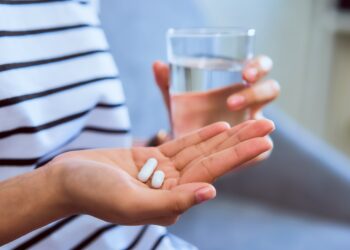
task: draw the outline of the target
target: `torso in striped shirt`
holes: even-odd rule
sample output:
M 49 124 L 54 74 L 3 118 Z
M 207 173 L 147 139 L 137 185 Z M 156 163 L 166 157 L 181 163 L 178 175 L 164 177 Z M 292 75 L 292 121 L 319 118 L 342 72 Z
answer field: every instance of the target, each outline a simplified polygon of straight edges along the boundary
M 121 83 L 119 79 L 118 71 L 108 50 L 108 46 L 103 32 L 100 28 L 95 6 L 91 2 L 84 0 L 0 0 L 0 180 L 30 171 L 41 166 L 58 154 L 70 150 L 90 148 L 130 146 L 131 138 L 129 133 L 130 125 Z M 78 215 L 54 223 L 31 233 L 3 247 L 5 249 L 154 249 L 172 249 L 173 243 L 181 244 L 181 248 L 186 249 L 191 247 L 174 238 L 168 237 L 164 228 L 155 226 L 147 226 L 129 227 L 113 225 L 86 215 Z

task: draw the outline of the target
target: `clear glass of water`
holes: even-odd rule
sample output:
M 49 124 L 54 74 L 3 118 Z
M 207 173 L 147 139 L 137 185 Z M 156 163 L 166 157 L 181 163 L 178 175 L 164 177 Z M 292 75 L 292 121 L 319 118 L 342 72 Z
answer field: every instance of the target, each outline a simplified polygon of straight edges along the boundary
M 245 84 L 242 78 L 242 70 L 245 64 L 253 55 L 253 50 L 255 34 L 255 30 L 242 28 L 202 28 L 198 29 L 169 29 L 167 33 L 167 52 L 171 70 L 170 83 L 170 116 L 173 135 L 176 137 L 217 121 L 227 121 L 233 126 L 249 118 L 247 111 L 242 111 L 233 113 L 228 110 L 226 103 L 226 99 L 233 93 L 245 87 Z

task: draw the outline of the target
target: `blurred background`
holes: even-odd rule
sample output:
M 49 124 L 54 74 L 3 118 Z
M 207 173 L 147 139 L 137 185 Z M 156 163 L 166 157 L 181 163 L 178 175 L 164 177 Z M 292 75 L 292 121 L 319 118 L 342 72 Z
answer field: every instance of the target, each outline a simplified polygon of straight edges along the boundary
M 350 20 L 349 1 L 313 0 L 280 1 L 272 0 L 249 0 L 245 1 L 235 0 L 222 0 L 218 1 L 206 0 L 196 1 L 211 26 L 246 26 L 256 28 L 257 32 L 256 53 L 264 53 L 272 57 L 276 65 L 271 76 L 279 80 L 283 90 L 281 96 L 276 105 L 313 133 L 327 140 L 346 153 L 350 153 L 350 114 L 349 110 L 350 84 Z
M 349 77 L 350 59 L 350 17 L 347 1 L 321 0 L 301 0 L 289 1 L 267 0 L 209 0 L 181 1 L 175 5 L 167 1 L 151 1 L 146 8 L 140 1 L 133 1 L 134 6 L 127 6 L 119 1 L 103 0 L 102 5 L 102 20 L 106 27 L 110 42 L 118 62 L 118 54 L 130 55 L 130 60 L 141 60 L 136 57 L 146 57 L 136 48 L 129 46 L 123 51 L 119 51 L 115 44 L 127 42 L 131 44 L 142 44 L 145 50 L 150 49 L 154 46 L 158 47 L 154 54 L 145 58 L 150 63 L 143 66 L 143 70 L 148 72 L 134 72 L 140 75 L 140 81 L 136 83 L 127 83 L 134 86 L 125 86 L 127 93 L 133 93 L 135 86 L 140 87 L 146 76 L 149 83 L 151 76 L 151 63 L 156 59 L 165 59 L 165 31 L 170 27 L 219 26 L 236 26 L 251 27 L 257 29 L 256 54 L 266 54 L 273 58 L 275 66 L 271 76 L 279 81 L 283 89 L 282 94 L 275 104 L 313 133 L 327 140 L 346 153 L 350 153 L 350 112 L 348 112 L 348 93 L 350 93 Z M 162 126 L 166 127 L 166 120 L 152 126 L 152 131 L 146 128 L 139 128 L 137 123 L 145 117 L 138 118 L 132 117 L 136 125 L 134 131 L 137 136 L 147 137 Z M 120 18 L 115 15 L 136 19 L 130 23 L 117 22 Z M 143 97 L 143 102 L 159 102 L 159 95 L 154 101 L 150 100 L 155 97 Z M 131 64 L 126 64 L 130 67 L 136 67 Z M 124 62 L 119 62 L 123 68 Z M 148 23 L 143 24 L 145 19 Z M 193 17 L 190 17 L 192 11 Z
M 165 33 L 169 27 L 240 26 L 255 28 L 257 32 L 256 54 L 267 54 L 273 59 L 275 65 L 271 77 L 278 80 L 282 88 L 282 94 L 272 107 L 267 110 L 267 115 L 277 123 L 277 130 L 274 135 L 275 149 L 270 159 L 264 162 L 261 167 L 242 171 L 224 178 L 217 185 L 220 192 L 217 200 L 190 212 L 171 230 L 203 249 L 350 249 L 350 166 L 348 158 L 350 149 L 350 0 L 296 0 L 292 1 L 270 0 L 147 0 L 101 0 L 101 19 L 123 80 L 132 119 L 134 136 L 147 139 L 161 128 L 168 128 L 167 118 L 160 94 L 154 83 L 151 66 L 156 59 L 166 60 Z

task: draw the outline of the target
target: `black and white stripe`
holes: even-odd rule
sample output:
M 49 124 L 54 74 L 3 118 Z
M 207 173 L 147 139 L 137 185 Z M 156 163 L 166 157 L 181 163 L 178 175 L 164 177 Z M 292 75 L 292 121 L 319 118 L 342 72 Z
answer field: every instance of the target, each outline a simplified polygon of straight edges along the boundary
M 106 232 L 118 226 L 113 224 L 109 224 L 100 228 L 96 231 L 91 234 L 80 242 L 71 248 L 71 250 L 80 250 L 85 248 L 96 240 L 102 235 Z
M 34 93 L 31 93 L 23 95 L 11 97 L 0 100 L 0 108 L 4 107 L 9 106 L 30 100 L 32 100 L 38 98 L 44 97 L 62 92 L 76 88 L 83 87 L 83 86 L 93 84 L 100 83 L 107 80 L 115 80 L 119 77 L 115 76 L 103 76 L 105 77 L 100 77 L 82 81 L 69 84 L 59 87 L 49 89 Z M 114 104 L 100 104 L 99 107 L 113 107 L 116 105 Z M 117 104 L 118 107 L 121 104 Z
M 88 56 L 75 58 L 74 60 L 64 60 L 59 62 L 40 65 L 33 67 L 25 67 L 3 72 L 0 75 L 0 83 L 3 87 L 5 83 L 10 84 L 14 84 L 14 87 L 18 88 L 14 94 L 12 91 L 2 88 L 2 92 L 0 94 L 0 100 L 7 99 L 19 96 L 32 95 L 30 94 L 46 91 L 51 91 L 66 86 L 85 81 L 89 81 L 100 78 L 110 77 L 114 77 L 118 75 L 118 71 L 114 66 L 112 57 L 107 53 L 95 53 Z M 123 92 L 115 94 L 118 96 L 123 97 Z
M 11 0 L 1 0 L 0 3 L 1 10 L 0 21 L 0 30 L 4 30 L 13 31 L 41 29 L 49 27 L 58 27 L 70 25 L 82 24 L 99 25 L 100 23 L 95 9 L 93 8 L 94 4 L 90 4 L 83 6 L 77 1 L 73 0 L 61 1 L 49 0 L 45 1 L 30 1 L 25 0 L 21 1 Z M 21 20 L 12 22 L 11 20 Z
M 62 249 L 80 250 L 81 249 L 104 249 L 108 248 L 126 250 L 134 250 L 173 249 L 169 240 L 165 229 L 161 227 L 152 225 L 138 226 L 124 226 L 112 224 L 105 222 L 87 215 L 76 215 L 51 224 L 44 228 L 31 233 L 30 234 L 19 239 L 17 244 L 11 243 L 6 246 L 16 250 L 25 249 L 47 249 L 50 243 L 48 239 L 49 236 L 55 234 L 56 239 L 64 241 L 68 234 L 74 234 L 74 240 L 62 242 Z M 115 240 L 112 247 L 108 244 L 111 239 Z M 81 226 L 85 228 L 85 230 L 81 230 Z M 71 229 L 66 231 L 67 228 Z
M 60 221 L 40 232 L 31 238 L 14 247 L 13 250 L 30 249 L 28 248 L 32 247 L 38 243 L 51 235 L 69 223 L 77 218 L 77 216 L 76 215 L 67 218 Z
M 41 159 L 46 157 L 47 153 L 58 148 L 64 149 L 64 147 L 71 146 L 75 148 L 85 148 L 108 147 L 123 146 L 125 142 L 123 138 L 129 131 L 129 126 L 122 126 L 118 128 L 110 126 L 96 124 L 95 117 L 103 117 L 105 106 L 102 110 L 93 108 L 84 111 L 52 122 L 38 127 L 20 128 L 23 129 L 29 129 L 23 134 L 18 134 L 0 141 L 0 147 L 3 145 L 4 150 L 0 152 L 0 166 L 29 166 L 36 163 Z M 126 112 L 126 107 L 117 105 L 116 108 L 107 108 L 110 109 L 119 109 L 121 114 Z M 40 142 L 41 138 L 51 139 L 44 146 Z M 80 124 L 87 124 L 82 128 Z M 88 118 L 91 122 L 85 123 Z M 14 157 L 21 154 L 21 157 Z M 31 146 L 32 150 L 27 149 Z M 106 113 L 110 112 L 109 109 Z M 32 135 L 40 133 L 38 135 Z M 16 132 L 18 133 L 19 128 Z M 69 138 L 68 140 L 64 138 Z M 98 142 L 103 140 L 103 142 Z
M 109 47 L 97 16 L 94 0 L 0 0 L 0 181 L 35 169 L 43 166 L 57 155 L 67 151 L 107 147 L 129 147 L 131 142 L 129 119 L 121 82 L 119 78 L 119 73 L 109 52 Z M 166 249 L 173 249 L 167 240 L 165 228 L 155 226 L 137 226 L 131 227 L 114 225 L 87 215 L 76 215 L 51 224 L 28 234 L 2 247 L 4 249 L 104 249 L 108 248 L 121 249 L 155 249 L 164 245 Z
M 27 67 L 62 61 L 82 56 L 87 56 L 96 53 L 108 52 L 108 45 L 105 40 L 102 30 L 98 27 L 84 27 L 86 28 L 74 29 L 70 29 L 58 32 L 43 33 L 39 35 L 23 36 L 16 36 L 0 37 L 0 48 L 6 48 L 7 54 L 2 55 L 0 58 L 0 72 L 23 67 Z M 99 44 L 89 44 L 89 37 L 95 37 Z M 64 46 L 60 46 L 59 51 L 57 48 L 57 44 L 64 44 Z M 71 44 L 66 44 L 65 45 L 67 40 L 71 41 Z M 41 42 L 37 43 L 38 38 Z
M 162 242 L 164 238 L 169 234 L 165 233 L 161 235 L 160 235 L 154 243 L 151 249 L 152 250 L 154 250 L 158 249 L 158 248 Z
M 81 57 L 89 56 L 92 55 L 100 53 L 104 53 L 108 52 L 107 50 L 103 49 L 93 49 L 95 50 L 90 50 L 68 54 L 56 57 L 52 57 L 46 58 L 30 61 L 14 62 L 12 63 L 0 64 L 0 73 L 6 71 L 24 68 L 26 68 L 48 64 L 64 61 L 75 59 Z
M 62 245 L 57 249 L 69 249 L 80 242 L 82 242 L 87 236 L 92 234 L 100 228 L 111 224 L 87 215 L 75 215 L 70 217 L 69 217 L 53 223 L 43 228 L 30 233 L 24 236 L 17 240 L 17 242 L 12 242 L 4 247 L 8 249 L 53 249 L 49 247 L 52 245 L 50 236 L 55 235 L 56 240 L 63 241 L 58 244 Z M 73 233 L 74 239 L 72 236 Z
M 45 34 L 53 32 L 59 32 L 76 29 L 93 28 L 99 28 L 99 26 L 98 25 L 86 24 L 74 24 L 76 25 L 71 25 L 52 27 L 48 27 L 39 29 L 25 30 L 19 30 L 15 31 L 7 30 L 0 30 L 0 37 L 17 37 L 21 36 L 40 35 Z
M 23 130 L 23 128 L 27 128 L 31 130 L 37 130 L 39 127 L 46 126 L 46 124 L 56 123 L 63 119 L 67 119 L 69 120 L 85 115 L 83 114 L 79 115 L 78 113 L 89 113 L 88 110 L 96 106 L 96 113 L 95 111 L 91 113 L 95 116 L 100 116 L 108 113 L 111 111 L 121 113 L 126 112 L 126 108 L 124 105 L 124 100 L 121 98 L 115 97 L 111 94 L 116 90 L 120 89 L 119 83 L 112 81 L 106 81 L 91 85 L 83 88 L 73 89 L 66 92 L 62 92 L 52 95 L 23 102 L 3 108 L 0 107 L 0 116 L 5 115 L 9 113 L 13 113 L 12 119 L 4 120 L 1 125 L 0 139 L 17 133 L 16 130 Z M 98 104 L 99 98 L 94 98 L 94 94 L 99 94 L 101 89 L 112 91 L 110 95 L 106 95 Z M 34 109 L 36 113 L 31 118 L 23 117 L 22 113 L 29 111 Z M 61 103 L 67 101 L 71 105 L 69 109 L 63 106 L 57 106 L 57 103 Z M 76 98 L 77 100 L 71 99 L 83 94 L 86 94 L 86 98 Z M 120 124 L 122 126 L 130 126 L 127 120 Z M 116 118 L 111 116 L 111 121 L 107 121 L 112 125 Z M 98 105 L 111 105 L 110 108 L 101 107 Z M 52 111 L 49 113 L 44 113 L 36 114 L 39 112 L 44 112 L 48 110 Z M 94 119 L 92 122 L 97 123 Z M 23 133 L 27 133 L 24 130 Z M 16 110 L 18 114 L 15 113 Z

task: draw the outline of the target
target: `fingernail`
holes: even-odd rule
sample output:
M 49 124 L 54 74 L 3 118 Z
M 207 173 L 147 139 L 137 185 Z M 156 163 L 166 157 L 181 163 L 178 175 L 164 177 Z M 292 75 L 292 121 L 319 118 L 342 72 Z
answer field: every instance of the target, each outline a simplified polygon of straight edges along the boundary
M 266 81 L 266 83 L 257 85 L 256 90 L 255 90 L 260 96 L 273 97 L 277 96 L 279 94 L 280 88 L 278 82 L 274 80 L 268 80 L 270 81 Z
M 234 107 L 238 107 L 244 104 L 245 100 L 245 97 L 240 95 L 236 95 L 234 96 L 233 96 L 228 99 L 228 103 L 229 105 Z
M 209 186 L 207 187 L 203 187 L 196 191 L 195 195 L 196 201 L 198 204 L 215 198 L 216 194 L 216 190 L 213 187 Z
M 268 57 L 264 57 L 266 56 L 260 58 L 260 64 L 261 68 L 265 71 L 267 71 L 271 70 L 271 69 L 273 65 L 273 61 Z
M 256 77 L 258 73 L 258 70 L 255 68 L 250 68 L 246 70 L 246 77 L 249 78 L 248 81 L 250 80 L 254 80 Z
M 271 130 L 272 128 L 271 132 L 275 130 L 276 127 L 274 121 L 273 121 L 269 119 L 264 118 L 266 119 L 265 120 L 269 122 L 271 125 Z

